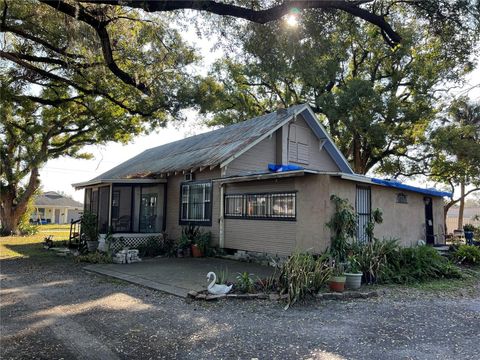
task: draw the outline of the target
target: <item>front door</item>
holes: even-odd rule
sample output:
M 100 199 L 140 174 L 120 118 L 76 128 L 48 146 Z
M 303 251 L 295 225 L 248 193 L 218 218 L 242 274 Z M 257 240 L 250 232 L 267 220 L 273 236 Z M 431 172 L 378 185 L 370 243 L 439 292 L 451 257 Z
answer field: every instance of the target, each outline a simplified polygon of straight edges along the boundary
M 430 197 L 425 197 L 424 200 L 425 204 L 426 236 L 426 243 L 432 245 L 435 243 L 434 233 L 433 214 L 433 209 L 432 198 Z
M 55 209 L 54 211 L 55 223 L 58 224 L 60 223 L 60 209 Z

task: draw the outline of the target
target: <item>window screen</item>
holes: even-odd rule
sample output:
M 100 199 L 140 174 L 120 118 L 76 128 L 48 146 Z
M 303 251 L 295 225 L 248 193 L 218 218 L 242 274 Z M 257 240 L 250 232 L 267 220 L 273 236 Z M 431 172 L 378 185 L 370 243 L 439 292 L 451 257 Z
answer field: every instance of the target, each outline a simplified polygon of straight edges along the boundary
M 181 207 L 180 222 L 186 223 L 189 222 L 207 222 L 211 221 L 211 182 L 194 182 L 190 183 L 183 183 L 181 186 Z

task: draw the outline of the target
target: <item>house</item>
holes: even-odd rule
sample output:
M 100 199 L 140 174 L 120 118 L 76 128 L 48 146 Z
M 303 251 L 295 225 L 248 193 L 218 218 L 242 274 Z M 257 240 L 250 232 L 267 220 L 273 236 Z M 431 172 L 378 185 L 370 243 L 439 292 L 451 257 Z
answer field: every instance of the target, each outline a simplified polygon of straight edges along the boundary
M 325 226 L 335 210 L 329 196 L 333 194 L 348 199 L 359 215 L 358 241 L 368 241 L 365 225 L 374 209 L 382 208 L 384 221 L 374 229 L 376 237 L 398 237 L 403 245 L 415 244 L 419 239 L 431 244 L 444 243 L 443 199 L 448 193 L 405 185 L 395 181 L 383 180 L 355 174 L 347 161 L 333 142 L 308 105 L 297 105 L 242 122 L 147 150 L 89 181 L 72 185 L 79 189 L 85 189 L 85 210 L 97 213 L 100 232 L 105 233 L 111 225 L 115 237 L 141 237 L 165 231 L 171 238 L 179 239 L 183 225 L 194 224 L 211 233 L 214 244 L 222 248 L 283 255 L 289 255 L 295 248 L 320 252 L 330 246 L 330 230 Z
M 35 198 L 35 209 L 31 216 L 31 222 L 44 224 L 48 223 L 57 224 L 66 224 L 71 222 L 71 220 L 78 220 L 83 212 L 83 204 L 70 198 L 53 191 L 49 191 L 41 194 Z

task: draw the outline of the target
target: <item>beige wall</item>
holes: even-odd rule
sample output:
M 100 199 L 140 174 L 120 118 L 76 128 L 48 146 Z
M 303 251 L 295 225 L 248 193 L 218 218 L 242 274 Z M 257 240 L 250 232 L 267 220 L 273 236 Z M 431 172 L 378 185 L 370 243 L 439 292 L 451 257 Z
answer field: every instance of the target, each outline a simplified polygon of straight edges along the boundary
M 282 255 L 288 255 L 295 249 L 296 245 L 297 223 L 293 221 L 267 220 L 225 219 L 224 231 L 225 233 L 225 248 L 236 249 Z M 230 184 L 225 184 L 225 194 L 243 193 L 292 191 L 296 190 L 294 177 L 286 179 L 255 181 Z
M 252 173 L 267 172 L 269 163 L 284 164 L 288 163 L 298 165 L 310 169 L 322 171 L 339 171 L 338 167 L 324 148 L 320 149 L 320 141 L 315 135 L 303 118 L 299 115 L 295 121 L 285 125 L 269 137 L 263 140 L 244 153 L 227 165 L 226 172 L 226 176 L 237 175 L 242 175 Z M 289 137 L 292 132 L 290 127 L 296 127 L 297 129 L 301 128 L 306 135 L 303 141 L 308 143 L 309 159 L 308 163 L 299 163 L 288 160 L 288 155 Z
M 307 175 L 299 177 L 273 180 L 255 181 L 231 184 L 227 184 L 225 193 L 253 193 L 289 191 L 297 191 L 297 221 L 238 219 L 225 219 L 225 247 L 230 248 L 251 251 L 264 252 L 272 254 L 287 255 L 296 249 L 320 252 L 326 249 L 329 244 L 329 232 L 325 225 L 328 220 L 325 215 L 329 208 L 328 176 Z
M 379 238 L 396 238 L 400 239 L 400 243 L 405 246 L 410 246 L 416 244 L 418 240 L 425 240 L 425 208 L 423 199 L 425 195 L 413 192 L 371 185 L 372 209 L 380 208 L 383 213 L 383 223 L 375 225 L 375 236 Z M 343 198 L 347 198 L 354 207 L 357 183 L 335 177 L 331 177 L 331 183 L 330 192 Z M 433 210 L 434 232 L 437 243 L 444 243 L 443 218 L 443 198 L 433 197 Z M 408 200 L 407 204 L 396 203 L 396 197 L 399 192 L 407 194 Z M 332 208 L 330 214 L 334 213 Z
M 227 165 L 226 174 L 227 176 L 236 175 L 244 175 L 244 174 L 264 172 L 268 171 L 268 163 L 276 163 L 276 136 L 272 136 L 263 140 Z
M 174 239 L 179 239 L 181 235 L 182 227 L 179 223 L 180 201 L 180 185 L 184 180 L 184 175 L 180 174 L 168 177 L 167 190 L 167 203 L 166 226 L 166 231 L 169 236 Z M 219 216 L 220 196 L 220 190 L 217 183 L 213 183 L 212 192 L 212 226 L 202 226 L 201 229 L 205 231 L 211 231 L 213 245 L 218 245 L 219 228 L 219 224 L 218 220 Z M 201 172 L 194 172 L 195 180 L 202 180 L 218 178 L 220 177 L 220 171 L 218 168 L 213 170 L 205 170 Z

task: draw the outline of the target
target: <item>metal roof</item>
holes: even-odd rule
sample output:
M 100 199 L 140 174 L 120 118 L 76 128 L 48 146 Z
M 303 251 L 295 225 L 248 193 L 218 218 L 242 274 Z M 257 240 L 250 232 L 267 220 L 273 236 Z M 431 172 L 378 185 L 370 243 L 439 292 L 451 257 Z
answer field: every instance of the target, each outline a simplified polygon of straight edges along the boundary
M 438 190 L 434 188 L 423 188 L 402 183 L 400 181 L 387 179 L 381 179 L 365 176 L 367 175 L 355 174 L 334 173 L 331 175 L 336 175 L 341 177 L 342 179 L 365 183 L 387 187 L 419 193 L 426 195 L 441 197 L 451 197 L 453 193 Z
M 194 169 L 217 166 L 231 158 L 260 139 L 265 135 L 279 127 L 293 116 L 306 109 L 307 105 L 296 105 L 282 111 L 271 113 L 232 125 L 163 145 L 149 149 L 89 181 L 90 182 L 106 179 L 145 178 L 152 177 L 160 174 L 194 170 Z
M 83 204 L 70 198 L 63 196 L 56 192 L 51 191 L 38 195 L 35 199 L 35 206 L 39 207 L 44 206 L 51 207 L 49 206 L 56 207 L 65 207 L 82 208 Z

